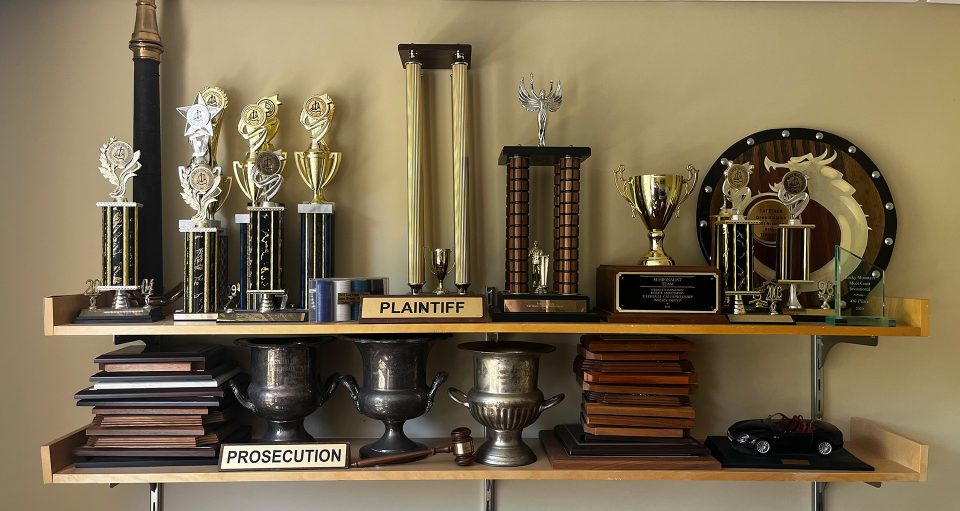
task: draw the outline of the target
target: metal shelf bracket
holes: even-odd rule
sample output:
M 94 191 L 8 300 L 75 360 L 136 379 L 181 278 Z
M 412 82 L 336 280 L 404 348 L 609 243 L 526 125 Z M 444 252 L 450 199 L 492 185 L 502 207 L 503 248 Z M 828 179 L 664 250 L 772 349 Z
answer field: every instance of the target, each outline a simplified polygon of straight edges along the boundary
M 149 483 L 149 511 L 163 511 L 163 483 Z
M 838 344 L 843 343 L 871 346 L 878 346 L 878 337 L 874 336 L 811 336 L 811 419 L 823 419 L 824 385 L 824 367 L 828 353 Z M 812 511 L 825 511 L 824 496 L 828 483 L 815 482 L 811 484 L 812 496 Z M 867 483 L 879 488 L 881 483 Z

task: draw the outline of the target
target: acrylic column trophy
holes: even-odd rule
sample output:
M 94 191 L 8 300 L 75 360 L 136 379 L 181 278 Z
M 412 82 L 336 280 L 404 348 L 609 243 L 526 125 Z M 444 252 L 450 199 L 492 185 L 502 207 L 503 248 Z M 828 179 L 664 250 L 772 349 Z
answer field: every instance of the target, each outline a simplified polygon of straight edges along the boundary
M 178 112 L 186 119 L 185 135 L 189 140 L 192 150 L 190 165 L 179 167 L 182 199 L 195 211 L 193 218 L 179 221 L 179 230 L 184 236 L 184 307 L 174 313 L 174 320 L 215 320 L 225 298 L 226 250 L 226 234 L 219 221 L 214 219 L 215 212 L 220 209 L 229 193 L 231 178 L 223 178 L 221 168 L 215 160 L 221 118 L 228 102 L 225 92 L 220 87 L 206 87 L 198 93 L 194 104 L 178 108 Z
M 334 222 L 335 204 L 326 200 L 323 190 L 336 177 L 341 161 L 341 152 L 332 152 L 324 139 L 330 127 L 335 111 L 335 105 L 328 94 L 310 96 L 304 103 L 299 121 L 310 134 L 310 144 L 307 150 L 295 153 L 295 159 L 300 175 L 313 194 L 310 202 L 298 204 L 298 209 L 301 219 L 300 282 L 301 289 L 300 304 L 306 304 L 309 280 L 313 278 L 333 278 L 334 248 Z
M 780 182 L 771 186 L 772 190 L 777 193 L 778 198 L 788 210 L 790 217 L 787 223 L 778 225 L 778 256 L 776 268 L 777 283 L 789 285 L 789 290 L 784 312 L 796 311 L 804 308 L 799 302 L 798 285 L 812 282 L 809 277 L 810 267 L 810 235 L 814 225 L 801 223 L 800 215 L 811 199 L 807 190 L 807 176 L 800 170 L 790 170 L 785 174 Z
M 286 153 L 273 147 L 271 141 L 279 129 L 278 109 L 280 104 L 279 96 L 263 97 L 256 103 L 247 105 L 241 112 L 238 130 L 249 146 L 245 161 L 233 161 L 236 184 L 249 200 L 247 216 L 238 218 L 238 224 L 245 220 L 246 226 L 241 225 L 241 282 L 232 288 L 226 310 L 218 316 L 218 321 L 226 322 L 241 321 L 251 322 L 304 321 L 304 311 L 287 310 L 287 294 L 283 288 L 283 205 L 272 201 L 283 181 L 282 173 L 286 159 Z M 240 303 L 238 310 L 234 308 L 235 302 Z M 239 302 L 239 298 L 245 298 L 245 302 Z
M 149 306 L 149 296 L 154 285 L 151 280 L 139 281 L 138 247 L 138 210 L 143 205 L 126 199 L 127 186 L 140 167 L 138 151 L 134 151 L 128 143 L 111 138 L 100 149 L 100 172 L 115 189 L 109 194 L 113 201 L 96 203 L 102 209 L 102 279 L 88 281 L 89 289 L 84 293 L 92 298 L 90 307 L 81 311 L 76 319 L 77 322 L 147 322 L 162 318 L 162 310 Z M 98 308 L 96 297 L 103 292 L 113 292 L 113 299 L 110 308 Z
M 734 316 L 747 314 L 746 301 L 761 294 L 753 287 L 753 228 L 761 221 L 748 219 L 744 214 L 744 210 L 749 203 L 752 195 L 749 185 L 754 166 L 748 163 L 734 163 L 728 160 L 723 185 L 724 205 L 715 222 L 713 262 L 720 272 L 727 309 Z

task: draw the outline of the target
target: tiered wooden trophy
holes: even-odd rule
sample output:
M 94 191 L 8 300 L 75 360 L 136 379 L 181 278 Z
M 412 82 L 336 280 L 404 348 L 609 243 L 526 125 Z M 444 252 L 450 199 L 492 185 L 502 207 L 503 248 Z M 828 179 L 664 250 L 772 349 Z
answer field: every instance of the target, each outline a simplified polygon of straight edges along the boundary
M 531 74 L 529 88 L 521 78 L 518 95 L 521 104 L 526 110 L 538 112 L 538 146 L 504 146 L 497 163 L 507 166 L 505 269 L 505 289 L 496 296 L 497 304 L 492 318 L 503 321 L 598 321 L 600 317 L 590 312 L 589 297 L 579 293 L 579 228 L 581 163 L 591 155 L 591 148 L 582 146 L 545 146 L 548 113 L 558 110 L 562 102 L 562 86 L 551 81 L 549 90 L 535 91 Z M 553 167 L 554 212 L 552 257 L 553 261 L 552 287 L 549 282 L 551 256 L 543 252 L 536 241 L 530 246 L 530 167 Z

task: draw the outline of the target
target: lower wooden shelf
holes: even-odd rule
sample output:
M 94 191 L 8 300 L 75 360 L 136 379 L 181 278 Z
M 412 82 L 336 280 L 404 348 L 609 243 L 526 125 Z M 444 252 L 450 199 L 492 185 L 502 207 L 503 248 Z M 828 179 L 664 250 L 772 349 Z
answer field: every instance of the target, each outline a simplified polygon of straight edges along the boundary
M 552 468 L 538 440 L 534 438 L 526 440 L 536 453 L 539 461 L 527 466 L 512 468 L 495 468 L 477 464 L 467 467 L 456 467 L 449 455 L 440 455 L 410 464 L 360 469 L 299 471 L 221 472 L 214 466 L 198 467 L 171 467 L 124 469 L 80 469 L 74 468 L 72 450 L 84 440 L 82 428 L 40 447 L 44 484 L 97 483 L 157 483 L 248 482 L 412 480 L 701 480 L 726 481 L 868 482 L 910 482 L 925 481 L 927 477 L 927 446 L 892 432 L 869 420 L 852 418 L 849 441 L 844 444 L 847 449 L 875 468 L 874 472 L 732 469 L 698 470 L 556 470 Z M 354 451 L 370 439 L 354 439 L 352 443 Z M 429 445 L 441 445 L 443 439 L 423 440 Z

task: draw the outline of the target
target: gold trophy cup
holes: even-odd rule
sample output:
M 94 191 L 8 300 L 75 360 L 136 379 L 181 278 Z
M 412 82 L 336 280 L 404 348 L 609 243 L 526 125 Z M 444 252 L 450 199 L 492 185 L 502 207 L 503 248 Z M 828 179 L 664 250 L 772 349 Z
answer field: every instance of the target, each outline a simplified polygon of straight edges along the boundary
M 313 193 L 311 204 L 318 204 L 327 202 L 322 191 L 336 176 L 340 166 L 342 156 L 340 152 L 331 151 L 324 139 L 334 115 L 335 105 L 328 94 L 310 96 L 304 103 L 299 122 L 311 133 L 311 140 L 309 148 L 305 151 L 295 153 L 297 167 L 303 180 Z
M 639 215 L 649 231 L 650 249 L 639 261 L 640 266 L 673 266 L 675 261 L 663 250 L 664 231 L 677 209 L 691 194 L 698 178 L 699 171 L 692 165 L 687 165 L 687 176 L 651 174 L 631 176 L 628 180 L 624 178 L 625 167 L 621 164 L 615 172 L 615 177 L 617 189 L 621 196 L 630 204 L 633 217 Z

